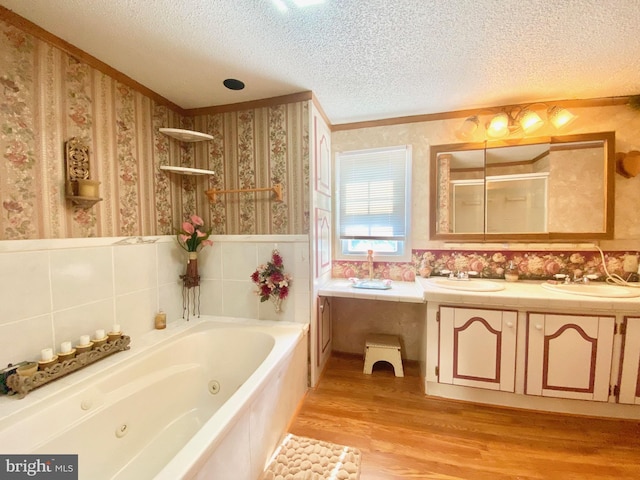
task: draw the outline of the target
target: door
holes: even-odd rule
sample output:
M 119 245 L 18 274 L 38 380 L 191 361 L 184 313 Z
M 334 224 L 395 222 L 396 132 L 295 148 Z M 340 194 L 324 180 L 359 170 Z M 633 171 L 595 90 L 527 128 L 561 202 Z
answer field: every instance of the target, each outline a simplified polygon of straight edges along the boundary
M 449 307 L 441 307 L 439 313 L 439 361 L 438 382 L 512 392 L 515 386 L 515 364 L 517 325 L 517 312 L 511 311 Z
M 615 318 L 579 315 L 529 313 L 527 323 L 526 393 L 532 395 L 603 401 L 608 401 L 612 359 Z

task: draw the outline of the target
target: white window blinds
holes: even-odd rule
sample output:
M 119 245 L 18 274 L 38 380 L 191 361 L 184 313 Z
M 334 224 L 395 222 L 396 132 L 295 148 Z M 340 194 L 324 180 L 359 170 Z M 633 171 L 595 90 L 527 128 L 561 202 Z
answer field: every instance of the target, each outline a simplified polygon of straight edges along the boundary
M 410 161 L 411 153 L 409 146 L 402 146 L 342 153 L 337 155 L 339 183 L 339 234 L 341 240 L 356 239 L 389 240 L 405 241 L 407 235 Z

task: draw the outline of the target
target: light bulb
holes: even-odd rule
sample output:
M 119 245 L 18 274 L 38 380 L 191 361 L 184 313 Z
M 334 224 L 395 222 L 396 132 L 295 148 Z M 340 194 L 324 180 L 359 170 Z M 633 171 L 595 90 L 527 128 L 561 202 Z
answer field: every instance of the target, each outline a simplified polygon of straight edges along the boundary
M 548 118 L 555 128 L 559 129 L 573 123 L 577 117 L 566 109 L 558 106 L 555 106 L 548 109 Z
M 479 125 L 479 120 L 477 116 L 471 116 L 466 119 L 458 131 L 457 134 L 458 137 L 464 140 L 468 140 L 472 138 Z
M 528 109 L 524 109 L 518 116 L 518 122 L 522 129 L 526 134 L 530 134 L 537 130 L 544 125 L 544 123 L 538 114 L 533 111 Z
M 497 138 L 506 136 L 509 132 L 509 119 L 507 113 L 501 113 L 494 116 L 487 127 L 487 134 L 492 137 Z

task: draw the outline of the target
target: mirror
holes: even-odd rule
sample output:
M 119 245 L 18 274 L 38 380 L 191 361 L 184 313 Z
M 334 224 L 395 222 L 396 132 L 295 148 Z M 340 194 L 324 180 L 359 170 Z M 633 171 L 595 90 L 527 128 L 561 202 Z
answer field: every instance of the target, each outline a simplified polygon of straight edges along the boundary
M 613 132 L 524 139 L 509 141 L 431 146 L 431 198 L 430 239 L 435 240 L 478 241 L 569 241 L 613 238 L 614 198 L 615 137 Z

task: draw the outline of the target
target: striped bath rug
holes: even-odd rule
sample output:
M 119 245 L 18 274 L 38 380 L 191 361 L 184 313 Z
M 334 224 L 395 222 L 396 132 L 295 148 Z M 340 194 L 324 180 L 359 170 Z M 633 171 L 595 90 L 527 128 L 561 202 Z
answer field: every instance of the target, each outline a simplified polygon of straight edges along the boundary
M 357 480 L 360 475 L 360 466 L 361 454 L 358 449 L 309 438 L 288 434 L 273 455 L 272 460 L 260 480 Z

